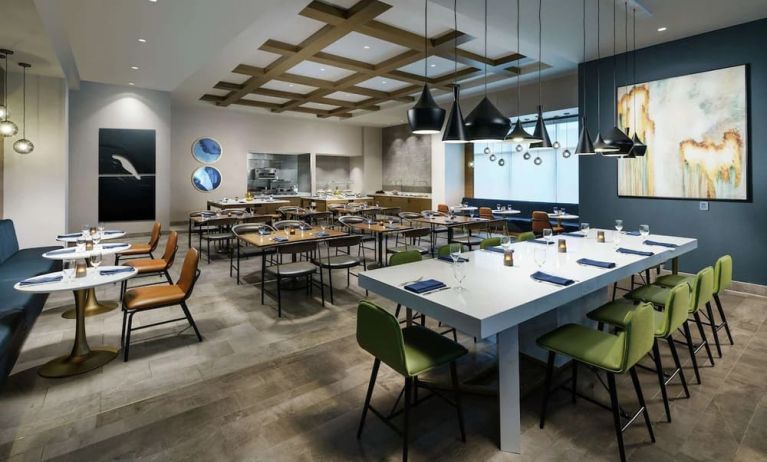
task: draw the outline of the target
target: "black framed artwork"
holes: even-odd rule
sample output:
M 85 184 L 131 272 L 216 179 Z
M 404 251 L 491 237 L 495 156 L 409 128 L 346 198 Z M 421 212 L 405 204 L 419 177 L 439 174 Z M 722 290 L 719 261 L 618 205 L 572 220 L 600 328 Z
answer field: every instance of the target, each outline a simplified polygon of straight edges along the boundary
M 156 177 L 156 130 L 140 129 L 113 129 L 101 128 L 99 132 L 99 149 L 98 153 L 99 169 L 98 193 L 99 203 L 99 221 L 106 222 L 127 221 L 155 220 Z

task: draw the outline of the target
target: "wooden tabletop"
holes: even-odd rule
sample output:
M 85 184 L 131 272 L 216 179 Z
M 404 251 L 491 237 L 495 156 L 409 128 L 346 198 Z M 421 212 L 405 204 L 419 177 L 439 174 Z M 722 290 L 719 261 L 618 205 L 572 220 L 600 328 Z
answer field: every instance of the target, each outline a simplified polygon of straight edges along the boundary
M 220 200 L 210 200 L 206 202 L 209 207 L 214 207 L 223 209 L 232 208 L 243 208 L 250 207 L 273 204 L 278 205 L 290 204 L 290 200 L 282 200 L 278 199 L 270 200 L 258 199 L 247 201 L 242 199 L 238 200 L 228 200 L 224 202 Z
M 336 207 L 332 209 L 335 212 L 341 214 L 352 214 L 362 212 L 366 212 L 382 210 L 384 207 L 376 206 L 368 206 L 366 207 Z
M 348 236 L 348 233 L 332 229 L 326 229 L 327 236 L 317 237 L 315 234 L 321 231 L 321 227 L 313 227 L 304 231 L 296 229 L 295 234 L 287 234 L 283 231 L 279 231 L 268 235 L 261 235 L 257 233 L 249 233 L 240 235 L 239 238 L 248 243 L 261 248 L 272 247 L 299 242 L 318 241 L 340 237 L 344 236 Z M 288 237 L 288 241 L 273 241 L 274 236 Z
M 202 224 L 219 220 L 234 220 L 241 221 L 247 219 L 255 219 L 262 218 L 265 220 L 269 220 L 277 216 L 273 214 L 262 214 L 246 213 L 229 215 L 224 213 L 222 214 L 215 214 L 190 217 L 191 221 L 196 224 Z
M 391 227 L 386 223 L 376 222 L 372 224 L 362 223 L 347 224 L 345 225 L 352 229 L 374 233 L 382 233 L 399 232 L 408 230 L 413 229 L 412 227 L 400 224 L 394 223 Z
M 431 218 L 423 217 L 419 218 L 409 219 L 411 221 L 430 224 L 432 225 L 449 226 L 459 226 L 471 224 L 484 224 L 505 221 L 502 219 L 497 219 L 473 218 L 459 215 L 452 218 L 445 216 L 438 216 Z

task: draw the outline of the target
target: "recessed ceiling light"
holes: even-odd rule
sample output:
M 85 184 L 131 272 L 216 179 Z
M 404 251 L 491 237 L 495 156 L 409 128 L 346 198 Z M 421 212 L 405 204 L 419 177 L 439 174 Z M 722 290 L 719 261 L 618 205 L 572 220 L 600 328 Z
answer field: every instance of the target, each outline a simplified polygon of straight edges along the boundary
M 388 84 L 387 83 L 387 81 L 383 80 L 381 83 L 384 85 Z
M 157 3 L 157 0 L 149 0 L 149 2 L 153 3 Z
M 294 84 L 289 84 L 289 87 L 292 87 L 290 88 L 294 87 Z
M 142 43 L 146 43 L 147 41 L 147 40 L 142 38 L 138 38 L 138 42 Z
M 131 86 L 134 86 L 135 85 L 134 82 L 129 82 L 130 87 Z
M 435 66 L 436 68 L 436 64 L 431 64 L 430 67 L 434 68 Z
M 363 48 L 365 49 L 369 49 L 372 48 L 368 45 L 364 45 Z
M 667 30 L 667 27 L 663 26 L 665 27 L 661 27 L 656 30 L 659 32 L 663 32 Z
M 327 69 L 324 68 L 320 68 L 320 71 L 323 72 Z
M 139 70 L 139 67 L 137 66 L 131 66 L 131 69 L 134 70 Z

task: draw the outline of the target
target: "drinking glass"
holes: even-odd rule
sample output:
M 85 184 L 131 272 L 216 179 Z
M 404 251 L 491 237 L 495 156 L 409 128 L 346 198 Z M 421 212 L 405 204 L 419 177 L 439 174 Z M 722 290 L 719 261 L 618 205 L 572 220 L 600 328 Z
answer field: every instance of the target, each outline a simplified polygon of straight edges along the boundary
M 508 250 L 511 245 L 511 241 L 509 236 L 502 236 L 501 239 L 501 245 L 504 250 Z
M 534 252 L 533 256 L 536 264 L 539 270 L 542 268 L 546 261 L 547 253 L 547 248 L 536 248 L 532 251 Z
M 501 204 L 497 204 L 497 206 L 496 210 L 500 210 L 498 211 L 502 210 Z
M 66 282 L 70 282 L 74 277 L 75 269 L 76 265 L 76 261 L 71 259 L 67 259 L 62 261 L 62 266 L 63 280 Z
M 566 209 L 564 208 L 560 208 L 560 215 L 566 215 Z
M 103 233 L 105 231 L 105 227 L 104 223 L 98 223 L 97 227 L 97 231 L 101 233 Z
M 650 233 L 650 229 L 649 225 L 645 224 L 643 224 L 639 226 L 639 231 L 641 236 L 643 237 L 647 237 Z
M 103 260 L 103 257 L 101 252 L 99 251 L 95 251 L 91 253 L 90 260 L 90 265 L 94 268 L 98 268 L 101 264 Z
M 558 207 L 553 207 L 553 214 L 556 215 L 558 214 Z
M 615 228 L 619 233 L 622 231 L 623 227 L 623 221 L 619 219 L 616 219 L 615 222 Z
M 388 219 L 388 223 L 390 228 L 393 227 L 394 221 L 392 216 L 389 216 Z
M 547 228 L 543 230 L 543 235 L 544 241 L 545 239 L 547 243 L 549 242 L 553 234 L 553 233 L 552 229 L 548 228 Z
M 465 262 L 460 262 L 456 261 L 452 266 L 453 271 L 453 275 L 458 285 L 455 289 L 460 292 L 464 290 L 462 283 L 466 276 Z
M 587 238 L 589 233 L 590 228 L 590 224 L 585 222 L 584 222 L 580 224 L 580 231 L 584 233 Z
M 90 226 L 89 224 L 85 224 L 82 228 L 81 230 L 83 237 L 87 237 L 90 233 Z
M 320 225 L 321 231 L 323 233 L 327 232 L 326 231 L 326 226 L 324 222 Z
M 98 246 L 100 243 L 102 239 L 102 231 L 97 230 L 96 232 L 92 234 L 92 238 L 94 245 L 94 246 Z
M 450 244 L 450 255 L 453 260 L 454 263 L 458 262 L 459 259 L 462 252 L 462 245 L 458 243 L 452 243 L 454 244 Z

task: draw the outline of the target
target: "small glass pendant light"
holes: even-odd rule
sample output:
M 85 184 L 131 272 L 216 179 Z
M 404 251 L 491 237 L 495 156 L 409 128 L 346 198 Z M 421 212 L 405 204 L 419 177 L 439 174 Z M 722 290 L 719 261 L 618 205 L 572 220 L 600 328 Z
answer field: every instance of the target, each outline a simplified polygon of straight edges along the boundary
M 31 141 L 27 139 L 25 134 L 26 130 L 26 70 L 32 66 L 27 63 L 19 63 L 19 66 L 23 68 L 23 100 L 22 123 L 22 138 L 16 141 L 13 145 L 14 151 L 20 154 L 30 154 L 34 149 L 34 145 Z
M 8 107 L 8 93 L 7 89 L 8 81 L 8 56 L 14 53 L 12 50 L 4 49 L 0 49 L 0 54 L 3 54 L 4 64 L 4 77 L 3 100 L 5 104 L 3 107 L 3 119 L 0 123 L 0 136 L 7 137 L 12 137 L 18 132 L 18 128 L 16 124 L 8 119 L 9 112 Z

